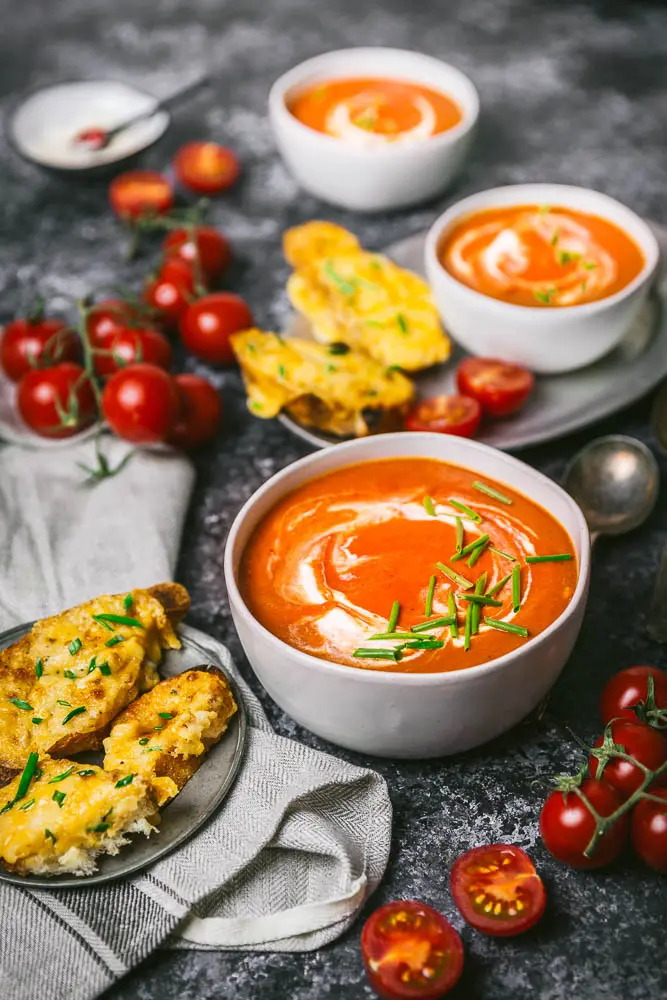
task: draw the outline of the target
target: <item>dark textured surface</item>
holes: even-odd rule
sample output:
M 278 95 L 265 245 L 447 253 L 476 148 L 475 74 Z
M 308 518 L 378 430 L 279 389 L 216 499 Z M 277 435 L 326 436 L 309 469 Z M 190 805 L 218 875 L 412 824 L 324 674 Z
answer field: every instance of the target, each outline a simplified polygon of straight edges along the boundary
M 121 0 L 93 5 L 87 0 L 34 0 L 15 5 L 3 24 L 0 69 L 5 110 L 21 91 L 55 79 L 118 76 L 164 94 L 208 63 L 219 79 L 214 95 L 194 101 L 145 162 L 160 168 L 183 139 L 212 136 L 238 148 L 244 161 L 244 181 L 230 197 L 216 203 L 212 217 L 233 239 L 238 259 L 229 281 L 250 299 L 259 323 L 273 326 L 287 313 L 279 235 L 287 225 L 321 214 L 350 225 L 373 247 L 426 226 L 450 198 L 408 214 L 370 219 L 348 217 L 299 194 L 275 153 L 264 114 L 270 81 L 298 60 L 327 49 L 366 42 L 411 47 L 447 58 L 472 76 L 480 91 L 484 116 L 478 142 L 456 194 L 527 179 L 587 184 L 610 193 L 646 215 L 667 223 L 665 157 L 667 10 L 660 3 L 503 0 L 383 0 L 367 6 L 351 0 L 189 0 Z M 628 858 L 608 873 L 582 874 L 552 862 L 537 838 L 537 817 L 544 790 L 533 783 L 574 762 L 574 753 L 554 727 L 526 724 L 495 744 L 452 760 L 423 764 L 373 763 L 388 779 L 395 810 L 394 847 L 386 880 L 368 908 L 395 897 L 419 897 L 441 909 L 464 934 L 468 967 L 455 995 L 463 1000 L 503 1000 L 527 996 L 550 1000 L 639 1000 L 667 993 L 665 884 Z M 35 284 L 56 302 L 119 279 L 136 284 L 148 263 L 123 263 L 118 227 L 107 209 L 104 186 L 58 180 L 22 162 L 3 141 L 0 162 L 3 182 L 0 305 L 5 319 L 25 302 Z M 232 518 L 246 497 L 271 474 L 306 452 L 279 424 L 264 424 L 247 415 L 236 374 L 215 375 L 226 397 L 226 433 L 216 447 L 198 459 L 199 480 L 185 535 L 179 576 L 194 595 L 192 623 L 227 641 L 236 656 L 241 654 L 227 610 L 221 569 L 224 542 Z M 642 623 L 659 549 L 667 533 L 664 490 L 658 510 L 643 529 L 624 539 L 601 543 L 595 555 L 590 607 L 578 646 L 552 696 L 551 711 L 587 737 L 595 732 L 597 694 L 609 673 L 633 662 L 665 662 L 665 654 L 645 637 Z M 216 1000 L 368 998 L 358 950 L 359 923 L 346 937 L 320 953 L 301 955 L 182 953 L 156 956 L 110 992 L 107 1000 Z M 468 847 L 498 839 L 529 846 L 547 885 L 551 903 L 541 925 L 525 939 L 495 942 L 464 927 L 448 895 L 448 867 L 457 854 Z M 575 449 L 598 433 L 621 431 L 649 439 L 647 401 L 583 433 L 521 455 L 556 479 Z M 298 728 L 263 698 L 277 730 L 317 746 L 321 742 Z

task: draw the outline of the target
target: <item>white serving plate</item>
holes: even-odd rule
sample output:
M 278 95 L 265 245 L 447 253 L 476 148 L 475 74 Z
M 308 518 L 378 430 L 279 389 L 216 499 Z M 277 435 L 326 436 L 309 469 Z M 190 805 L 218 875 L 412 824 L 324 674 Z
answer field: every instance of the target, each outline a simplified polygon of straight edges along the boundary
M 513 417 L 483 424 L 476 436 L 477 440 L 503 450 L 515 450 L 563 436 L 614 413 L 640 398 L 656 386 L 667 373 L 667 311 L 664 307 L 667 296 L 667 228 L 655 223 L 649 223 L 661 246 L 661 262 L 655 288 L 639 318 L 618 347 L 597 363 L 576 371 L 559 375 L 537 377 L 535 391 L 525 408 Z M 456 392 L 455 373 L 458 364 L 467 354 L 455 343 L 452 355 L 447 363 L 422 373 L 415 378 L 418 398 Z M 424 248 L 427 232 L 423 231 L 388 246 L 384 251 L 397 263 L 424 276 Z M 326 447 L 341 440 L 303 427 L 285 413 L 278 417 L 293 433 L 318 448 Z M 286 336 L 310 336 L 309 325 L 300 317 L 294 316 L 285 331 Z

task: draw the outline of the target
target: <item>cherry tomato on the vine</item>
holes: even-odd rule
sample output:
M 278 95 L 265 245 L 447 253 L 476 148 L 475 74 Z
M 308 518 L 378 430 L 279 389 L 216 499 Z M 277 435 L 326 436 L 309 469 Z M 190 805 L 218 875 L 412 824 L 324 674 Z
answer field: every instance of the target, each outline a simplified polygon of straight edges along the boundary
M 481 420 L 482 413 L 479 403 L 471 397 L 456 395 L 448 396 L 444 395 L 427 399 L 417 403 L 405 418 L 406 429 L 410 431 L 428 431 L 467 437 L 473 436 Z
M 623 747 L 626 753 L 652 771 L 661 766 L 667 759 L 667 738 L 658 731 L 640 723 L 620 719 L 611 723 L 611 733 L 614 743 Z M 613 757 L 605 764 L 603 772 L 599 776 L 612 786 L 626 799 L 643 783 L 644 773 L 641 768 L 630 762 L 619 757 Z M 592 778 L 598 775 L 599 760 L 592 754 L 589 758 L 589 772 Z M 655 785 L 663 785 L 667 783 L 667 770 L 655 780 Z M 602 736 L 593 744 L 597 748 L 603 744 Z
M 654 799 L 641 799 L 633 811 L 631 822 L 631 841 L 635 851 L 644 862 L 657 871 L 667 874 L 667 789 L 659 788 L 650 792 Z M 655 798 L 663 800 L 655 802 Z
M 144 215 L 156 215 L 163 214 L 171 209 L 174 203 L 174 192 L 167 177 L 155 171 L 147 170 L 135 170 L 120 174 L 112 180 L 109 189 L 109 198 L 113 211 L 121 218 L 134 220 Z
M 481 932 L 497 936 L 509 936 L 519 934 L 533 926 L 543 914 L 546 903 L 546 895 L 543 883 L 529 857 L 521 848 L 506 844 L 494 844 L 473 849 L 458 857 L 452 869 L 450 879 L 453 899 L 466 921 Z
M 41 312 L 33 317 L 19 318 L 8 323 L 0 336 L 0 363 L 7 377 L 15 382 L 19 381 L 27 372 L 34 368 L 46 368 L 61 362 L 78 360 L 80 353 L 80 343 L 74 332 L 60 319 L 42 317 Z
M 129 326 L 134 325 L 140 321 L 140 309 L 132 303 L 120 298 L 107 298 L 97 302 L 91 306 L 87 313 L 86 320 L 86 329 L 89 337 L 94 341 L 100 341 L 108 337 L 119 333 Z
M 195 295 L 195 278 L 191 264 L 177 258 L 171 258 L 163 262 L 156 276 L 147 282 L 142 293 L 143 299 L 167 326 L 175 326 Z
M 141 363 L 127 366 L 111 376 L 104 389 L 102 399 L 103 414 L 114 433 L 119 437 L 138 445 L 153 444 L 166 441 L 179 412 L 178 397 L 173 378 L 162 369 L 150 364 Z
M 53 438 L 67 438 L 82 430 L 93 422 L 97 414 L 95 394 L 88 375 L 80 365 L 69 362 L 64 362 L 47 369 L 34 369 L 26 373 L 19 383 L 17 395 L 17 407 L 22 418 L 31 429 L 41 436 Z
M 237 157 L 231 150 L 213 142 L 194 141 L 186 144 L 177 151 L 173 163 L 174 174 L 181 185 L 193 191 L 203 194 L 216 194 L 232 186 L 240 175 L 240 165 Z
M 243 299 L 233 293 L 221 292 L 207 295 L 193 302 L 183 314 L 180 321 L 180 334 L 185 347 L 194 355 L 209 363 L 225 365 L 234 363 L 235 358 L 230 342 L 230 336 L 239 331 L 252 327 L 254 322 L 251 311 Z
M 624 669 L 611 677 L 604 686 L 601 697 L 600 708 L 602 720 L 605 725 L 615 718 L 621 718 L 637 723 L 638 718 L 632 707 L 640 702 L 646 703 L 648 692 L 648 677 L 652 675 L 654 683 L 654 697 L 657 708 L 667 712 L 667 674 L 656 667 L 641 665 Z
M 622 816 L 612 824 L 597 842 L 591 857 L 586 857 L 584 853 L 596 832 L 596 823 L 592 814 L 577 792 L 554 790 L 547 799 L 540 814 L 540 832 L 545 846 L 555 858 L 573 867 L 587 869 L 602 867 L 615 859 L 622 850 L 627 838 L 628 820 L 627 814 Z M 588 778 L 582 782 L 580 789 L 600 816 L 609 817 L 622 805 L 623 800 L 618 791 L 606 782 Z
M 231 259 L 231 250 L 230 243 L 220 231 L 210 226 L 198 225 L 192 232 L 184 228 L 172 230 L 163 241 L 163 250 L 167 258 L 175 257 L 183 260 L 194 268 L 197 260 L 203 276 L 208 283 L 214 283 L 228 267 Z
M 179 412 L 169 434 L 169 443 L 185 450 L 199 446 L 214 438 L 222 419 L 222 404 L 220 395 L 216 388 L 205 379 L 193 374 L 184 373 L 175 376 L 174 381 L 179 399 Z
M 95 370 L 101 377 L 107 377 L 129 364 L 144 362 L 169 370 L 172 363 L 172 347 L 167 338 L 159 331 L 149 328 L 125 328 L 116 334 L 91 340 L 94 351 L 93 360 Z
M 396 901 L 384 905 L 372 913 L 363 927 L 361 938 L 362 956 L 370 984 L 377 994 L 385 1000 L 436 1000 L 451 990 L 462 974 L 464 957 L 462 941 L 458 933 L 442 915 L 426 904 L 416 901 Z
M 457 385 L 460 393 L 477 399 L 486 415 L 496 418 L 504 417 L 514 413 L 523 406 L 534 387 L 534 377 L 530 371 L 521 365 L 509 363 L 500 360 L 478 357 L 468 357 L 459 366 L 457 373 Z

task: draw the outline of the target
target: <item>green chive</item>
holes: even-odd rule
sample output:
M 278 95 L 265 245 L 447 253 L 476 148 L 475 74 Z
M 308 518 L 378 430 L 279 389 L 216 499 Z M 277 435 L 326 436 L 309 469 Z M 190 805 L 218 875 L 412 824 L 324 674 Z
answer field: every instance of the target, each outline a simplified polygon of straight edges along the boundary
M 336 342 L 328 345 L 328 353 L 332 355 L 343 355 L 349 353 L 350 348 L 347 344 L 340 342 Z
M 10 698 L 7 700 L 18 708 L 25 711 L 33 711 L 33 706 L 26 701 L 18 698 Z
M 488 549 L 503 558 L 508 560 L 512 562 L 516 562 L 516 558 L 510 554 L 507 553 L 491 545 L 490 545 Z
M 429 583 L 425 605 L 425 609 L 424 613 L 427 618 L 432 614 L 432 609 L 434 594 L 436 583 L 436 575 L 431 575 Z
M 102 822 L 106 821 L 113 811 L 113 807 L 111 807 L 102 817 Z
M 405 318 L 402 313 L 397 313 L 397 322 L 400 329 L 403 334 L 406 334 L 408 331 L 408 327 Z
M 36 799 L 32 798 L 19 807 L 22 811 L 26 811 L 30 808 L 35 804 L 35 800 Z
M 423 502 L 426 512 L 431 516 L 436 516 L 436 512 L 433 499 L 429 496 L 425 496 Z
M 337 286 L 344 295 L 350 296 L 354 294 L 356 290 L 356 287 L 354 283 L 337 274 L 330 261 L 327 261 L 323 268 L 325 272 Z
M 87 833 L 88 832 L 104 833 L 109 828 L 110 824 L 102 822 L 95 826 L 87 829 Z
M 450 629 L 450 634 L 451 638 L 458 638 L 459 634 L 457 623 L 457 610 L 454 597 L 451 591 L 448 594 L 448 606 L 451 620 Z
M 174 713 L 166 712 L 158 712 L 158 716 L 164 719 L 173 719 L 174 717 Z
M 87 769 L 82 769 L 77 772 L 77 774 L 84 777 L 87 776 L 92 775 L 96 773 L 94 769 L 90 768 L 85 768 Z
M 105 662 L 99 665 L 100 673 L 104 676 L 110 676 L 112 671 L 108 663 Z
M 70 655 L 74 656 L 82 647 L 82 643 L 81 639 L 77 637 L 69 644 L 68 648 Z
M 511 574 L 506 576 L 499 581 L 485 593 L 487 597 L 494 597 L 511 578 Z
M 464 558 L 474 551 L 479 545 L 483 545 L 488 541 L 490 536 L 487 533 L 480 536 L 471 542 L 451 557 L 452 561 Z
M 400 603 L 397 601 L 393 601 L 392 607 L 389 618 L 387 632 L 394 632 L 397 624 L 400 612 Z
M 153 731 L 159 732 L 163 730 L 164 728 L 164 726 L 163 725 L 160 725 L 153 727 Z
M 57 790 L 52 794 L 52 799 L 57 802 L 60 808 L 62 808 L 63 803 L 66 797 L 66 793 Z
M 115 635 L 110 639 L 105 642 L 105 646 L 112 647 L 124 641 L 124 636 Z
M 472 607 L 471 624 L 471 631 L 473 635 L 478 635 L 481 611 L 479 604 L 473 603 Z M 476 582 L 474 593 L 477 597 L 483 595 L 487 579 L 487 573 L 483 572 Z
M 97 621 L 102 624 L 106 622 L 140 628 L 144 628 L 141 622 L 135 618 L 116 614 L 107 613 L 95 615 L 92 617 Z
M 115 788 L 119 788 L 126 787 L 132 783 L 134 777 L 134 773 L 131 773 L 116 782 Z
M 471 643 L 472 619 L 473 605 L 468 605 L 466 612 L 464 627 L 464 651 L 469 651 Z
M 128 611 L 131 609 L 133 602 L 133 597 L 132 593 L 128 593 L 124 599 L 124 602 L 123 602 L 125 610 Z
M 71 707 L 71 703 L 67 702 L 69 701 L 61 700 L 59 699 L 57 702 L 58 705 L 65 707 Z
M 472 568 L 485 551 L 488 546 L 488 540 L 479 543 L 472 551 L 467 561 L 467 567 Z
M 31 781 L 37 770 L 38 756 L 38 752 L 31 752 L 28 757 L 25 767 L 20 778 L 14 802 L 18 801 L 24 797 L 27 791 Z
M 35 665 L 35 672 L 38 679 L 42 677 L 43 671 L 43 662 L 41 658 L 38 658 Z
M 366 658 L 389 659 L 395 662 L 401 658 L 399 650 L 389 649 L 358 648 L 360 649 L 355 650 L 352 655 L 357 658 Z
M 73 772 L 75 768 L 74 765 L 65 771 L 55 776 L 46 783 L 58 783 L 63 780 L 70 776 Z
M 460 502 L 450 498 L 448 502 L 456 509 L 467 515 L 472 520 L 477 523 L 481 522 L 482 518 L 480 514 Z
M 443 627 L 451 625 L 452 621 L 452 615 L 445 617 L 438 617 L 410 627 L 410 631 L 413 633 L 423 632 L 433 628 Z
M 513 501 L 493 488 L 480 481 L 476 481 L 472 483 L 473 488 L 506 505 L 511 505 Z
M 63 671 L 64 676 L 69 679 L 76 679 L 76 675 L 73 671 L 69 670 L 64 670 L 66 671 Z
M 460 575 L 442 563 L 440 562 L 436 562 L 436 567 L 450 579 L 465 590 L 473 587 L 473 582 Z
M 378 633 L 373 635 L 369 637 L 369 641 L 371 640 L 375 641 L 380 639 L 403 639 L 410 636 L 410 632 L 402 632 L 394 631 L 392 632 Z
M 503 631 L 509 632 L 520 635 L 525 638 L 528 637 L 529 633 L 527 628 L 502 621 L 493 619 L 487 617 L 484 620 L 485 624 L 493 628 Z
M 280 378 L 285 378 L 286 372 L 285 366 L 281 364 L 278 367 L 278 374 Z
M 470 595 L 464 594 L 466 595 L 461 595 L 461 599 L 467 602 L 484 606 L 501 607 L 503 603 L 487 596 L 475 594 Z
M 96 658 L 94 655 L 90 662 L 87 673 L 89 674 L 95 670 L 96 666 Z
M 37 725 L 41 724 L 43 720 L 43 718 L 39 717 L 33 717 L 31 720 L 32 724 Z
M 513 610 L 515 614 L 520 610 L 521 597 L 521 588 L 520 565 L 516 564 L 513 568 L 512 575 L 512 592 Z
M 435 639 L 427 639 L 424 638 L 420 639 L 416 639 L 405 644 L 405 648 L 414 650 L 427 649 L 436 649 L 443 648 L 445 644 L 443 641 Z
M 571 561 L 573 557 L 570 553 L 561 553 L 561 554 L 534 556 L 526 556 L 526 562 L 530 564 L 546 562 L 558 562 Z
M 67 724 L 70 720 L 76 716 L 86 712 L 87 710 L 84 706 L 80 706 L 73 709 L 66 715 L 61 724 L 63 725 Z
M 9 800 L 0 810 L 0 816 L 12 809 L 14 805 L 14 800 Z
M 47 827 L 45 830 L 45 838 L 50 840 L 55 844 L 57 838 L 56 837 Z
M 143 752 L 141 753 L 156 752 L 163 752 L 163 748 L 159 746 L 154 746 L 152 747 L 147 747 L 141 751 Z
M 139 745 L 145 746 L 149 741 L 149 737 L 144 737 L 138 740 Z
M 107 622 L 101 619 L 100 616 L 92 615 L 93 619 L 100 625 L 109 631 L 114 632 L 115 630 L 113 626 Z
M 460 555 L 462 551 L 464 538 L 464 529 L 462 519 L 457 515 L 455 519 L 456 529 L 456 552 Z

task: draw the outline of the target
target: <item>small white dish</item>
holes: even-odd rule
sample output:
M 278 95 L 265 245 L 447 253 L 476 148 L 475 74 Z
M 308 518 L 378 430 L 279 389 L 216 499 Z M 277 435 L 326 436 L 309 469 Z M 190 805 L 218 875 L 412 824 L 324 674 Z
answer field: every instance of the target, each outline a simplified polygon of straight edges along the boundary
M 473 441 L 442 434 L 396 433 L 347 442 L 303 458 L 271 478 L 246 502 L 232 525 L 224 556 L 224 570 L 233 621 L 252 668 L 274 701 L 295 720 L 318 735 L 351 750 L 392 758 L 425 758 L 457 753 L 488 741 L 515 725 L 539 703 L 558 677 L 571 652 L 580 629 L 586 605 L 590 567 L 590 541 L 585 519 L 576 502 L 555 483 L 514 457 Z M 397 457 L 427 457 L 461 465 L 516 489 L 551 513 L 570 534 L 577 556 L 579 573 L 575 591 L 566 609 L 548 628 L 510 653 L 487 663 L 451 672 L 425 674 L 357 668 L 338 664 L 296 650 L 268 631 L 252 615 L 239 592 L 238 575 L 244 549 L 257 525 L 280 499 L 306 481 L 338 468 L 367 460 Z
M 77 133 L 88 127 L 114 128 L 134 115 L 150 111 L 157 103 L 157 97 L 117 80 L 93 80 L 58 84 L 40 89 L 26 98 L 14 112 L 9 127 L 9 137 L 18 152 L 25 158 L 44 167 L 69 172 L 86 171 L 118 163 L 147 149 L 163 135 L 170 122 L 169 112 L 161 111 L 129 127 L 111 141 L 108 147 L 96 151 L 72 142 Z
M 275 82 L 269 95 L 269 116 L 278 147 L 290 171 L 305 190 L 323 200 L 347 209 L 372 212 L 407 206 L 432 198 L 447 187 L 461 166 L 472 142 L 479 113 L 478 94 L 470 79 L 454 67 L 437 59 L 414 51 L 377 47 L 338 50 L 312 58 L 294 67 Z M 294 117 L 287 106 L 290 98 L 319 81 L 355 77 L 386 77 L 414 81 L 445 93 L 458 103 L 463 113 L 462 121 L 451 129 L 413 144 L 389 144 L 381 148 L 359 148 L 308 127 Z
M 425 249 L 425 270 L 443 323 L 448 332 L 470 353 L 525 365 L 535 373 L 556 374 L 581 368 L 603 357 L 618 345 L 637 318 L 649 294 L 660 256 L 658 241 L 647 224 L 633 211 L 607 195 L 588 189 L 565 185 L 540 183 L 515 185 L 486 190 L 457 202 L 436 220 L 428 234 Z M 536 204 L 569 208 L 608 219 L 635 240 L 645 256 L 644 267 L 634 280 L 614 295 L 585 304 L 550 308 L 515 305 L 490 297 L 469 287 L 447 272 L 438 259 L 438 249 L 445 235 L 468 215 L 491 208 Z

